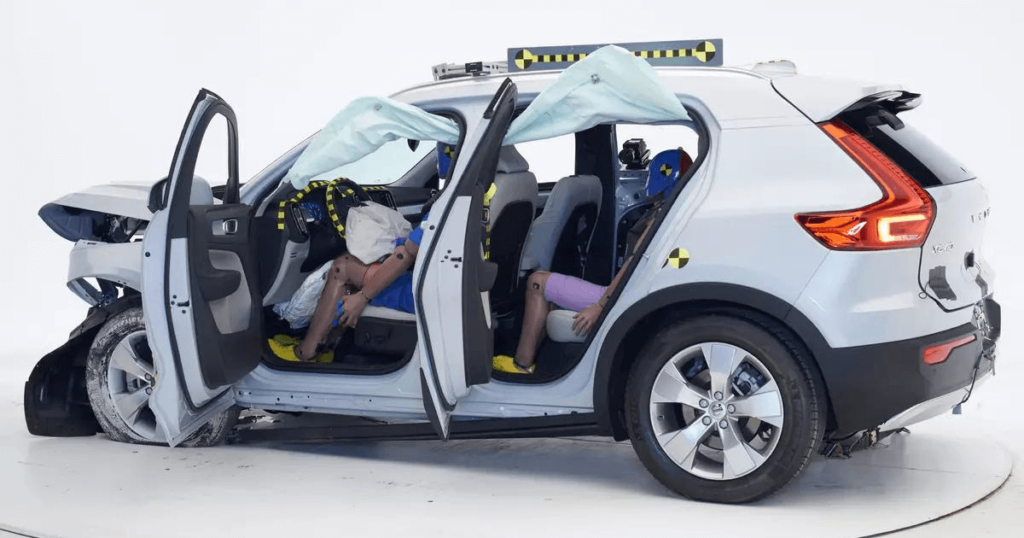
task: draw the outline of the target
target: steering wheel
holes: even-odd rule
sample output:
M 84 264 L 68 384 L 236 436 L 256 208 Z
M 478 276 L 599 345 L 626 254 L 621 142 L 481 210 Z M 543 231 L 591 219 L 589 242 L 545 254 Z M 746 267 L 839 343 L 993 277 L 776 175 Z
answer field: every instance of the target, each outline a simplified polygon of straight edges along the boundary
M 331 223 L 341 238 L 345 240 L 345 222 L 350 205 L 342 206 L 344 198 L 352 197 L 359 202 L 371 201 L 370 197 L 362 187 L 353 181 L 346 178 L 337 178 L 328 185 L 326 191 L 326 199 L 327 213 Z

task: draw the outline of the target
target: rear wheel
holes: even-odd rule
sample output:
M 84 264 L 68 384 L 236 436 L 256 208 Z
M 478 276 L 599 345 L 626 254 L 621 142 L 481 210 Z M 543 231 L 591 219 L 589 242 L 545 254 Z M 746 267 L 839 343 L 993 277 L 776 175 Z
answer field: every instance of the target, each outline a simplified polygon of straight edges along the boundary
M 798 346 L 787 340 L 783 331 L 735 318 L 719 315 L 682 321 L 663 330 L 645 347 L 630 374 L 626 394 L 626 414 L 631 441 L 641 461 L 661 483 L 684 496 L 705 501 L 732 503 L 750 502 L 768 495 L 785 486 L 798 474 L 813 453 L 823 432 L 825 412 L 818 396 L 822 394 L 804 363 Z
M 90 349 L 86 367 L 86 385 L 92 408 L 101 427 L 111 439 L 122 442 L 142 444 L 163 444 L 155 415 L 149 406 L 151 392 L 159 378 L 146 337 L 146 330 L 141 307 L 133 307 L 113 316 L 98 333 Z M 183 446 L 211 446 L 221 443 L 234 426 L 239 411 L 234 408 L 216 416 L 182 443 Z

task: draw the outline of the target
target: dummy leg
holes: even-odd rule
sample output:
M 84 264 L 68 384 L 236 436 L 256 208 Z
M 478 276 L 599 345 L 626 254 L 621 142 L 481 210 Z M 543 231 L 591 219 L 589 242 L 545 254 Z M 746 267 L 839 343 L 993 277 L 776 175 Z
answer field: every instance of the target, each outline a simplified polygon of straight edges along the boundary
M 515 359 L 518 364 L 527 367 L 533 365 L 537 349 L 544 336 L 546 319 L 551 307 L 544 294 L 546 283 L 552 273 L 539 271 L 531 274 L 527 282 L 523 327 L 515 355 Z
M 345 294 L 345 287 L 352 274 L 358 272 L 360 277 L 365 266 L 355 258 L 346 254 L 335 259 L 330 269 L 312 321 L 305 337 L 296 349 L 296 354 L 302 361 L 311 360 L 316 354 L 316 346 L 323 343 L 331 329 L 332 322 L 336 314 L 337 304 Z

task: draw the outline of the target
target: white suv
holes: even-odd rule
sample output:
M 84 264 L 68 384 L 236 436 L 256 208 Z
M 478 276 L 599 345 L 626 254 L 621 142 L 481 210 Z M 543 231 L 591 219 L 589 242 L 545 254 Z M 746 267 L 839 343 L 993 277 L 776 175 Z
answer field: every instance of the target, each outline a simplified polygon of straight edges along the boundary
M 899 117 L 921 98 L 900 88 L 798 76 L 788 63 L 759 64 L 747 69 L 714 67 L 714 48 L 705 47 L 696 66 L 654 68 L 655 78 L 683 104 L 690 119 L 674 123 L 694 135 L 693 164 L 679 179 L 595 328 L 583 338 L 566 329 L 572 313 L 552 310 L 534 376 L 492 373 L 492 355 L 514 346 L 520 321 L 524 280 L 533 269 L 554 269 L 606 285 L 625 260 L 625 230 L 650 207 L 641 194 L 650 173 L 639 159 L 617 159 L 626 123 L 607 117 L 570 135 L 566 157 L 574 168 L 567 178 L 535 177 L 526 160 L 500 148 L 510 122 L 562 74 L 562 69 L 487 74 L 501 67 L 467 63 L 467 74 L 399 91 L 392 99 L 454 120 L 461 132 L 457 147 L 396 140 L 378 166 L 402 169 L 381 180 L 369 166 L 348 174 L 360 196 L 398 209 L 416 226 L 431 195 L 435 197 L 413 272 L 416 314 L 370 307 L 341 342 L 330 365 L 282 362 L 269 351 L 266 338 L 291 330 L 271 308 L 289 298 L 309 273 L 338 253 L 338 238 L 329 220 L 310 216 L 293 203 L 304 190 L 282 180 L 310 142 L 306 140 L 242 186 L 238 180 L 235 117 L 227 102 L 204 89 L 185 123 L 168 178 L 152 186 L 103 186 L 63 197 L 39 211 L 52 229 L 74 242 L 67 285 L 92 307 L 65 345 L 42 358 L 26 385 L 25 408 L 29 431 L 40 436 L 90 435 L 102 431 L 117 441 L 196 446 L 222 442 L 242 408 L 371 417 L 382 423 L 371 435 L 440 436 L 598 435 L 631 440 L 642 462 L 664 485 L 690 498 L 743 503 L 771 494 L 792 480 L 815 452 L 847 452 L 960 404 L 993 371 L 1000 321 L 981 244 L 989 206 L 981 181 Z M 193 173 L 207 124 L 222 116 L 230 132 L 227 185 L 213 189 Z M 496 182 L 513 186 L 479 225 L 484 193 Z M 579 195 L 580 177 L 600 191 L 595 197 Z M 438 158 L 454 157 L 453 172 L 438 174 Z M 556 57 L 531 53 L 535 66 Z

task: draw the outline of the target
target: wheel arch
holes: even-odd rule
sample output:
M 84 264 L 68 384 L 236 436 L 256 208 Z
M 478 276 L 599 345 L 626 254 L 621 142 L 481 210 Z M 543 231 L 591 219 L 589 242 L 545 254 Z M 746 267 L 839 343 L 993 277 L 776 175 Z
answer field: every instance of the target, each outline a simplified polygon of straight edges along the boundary
M 773 323 L 792 333 L 795 341 L 810 360 L 807 366 L 825 392 L 825 401 L 828 407 L 828 429 L 832 428 L 835 422 L 831 397 L 818 363 L 820 353 L 814 353 L 827 342 L 814 325 L 789 303 L 771 294 L 740 285 L 723 283 L 696 283 L 670 287 L 651 294 L 629 307 L 614 323 L 603 340 L 598 356 L 594 382 L 594 408 L 600 429 L 620 441 L 628 438 L 623 411 L 626 380 L 637 355 L 629 355 L 626 350 L 641 349 L 649 334 L 665 326 L 696 315 L 719 314 L 742 318 L 762 326 Z

